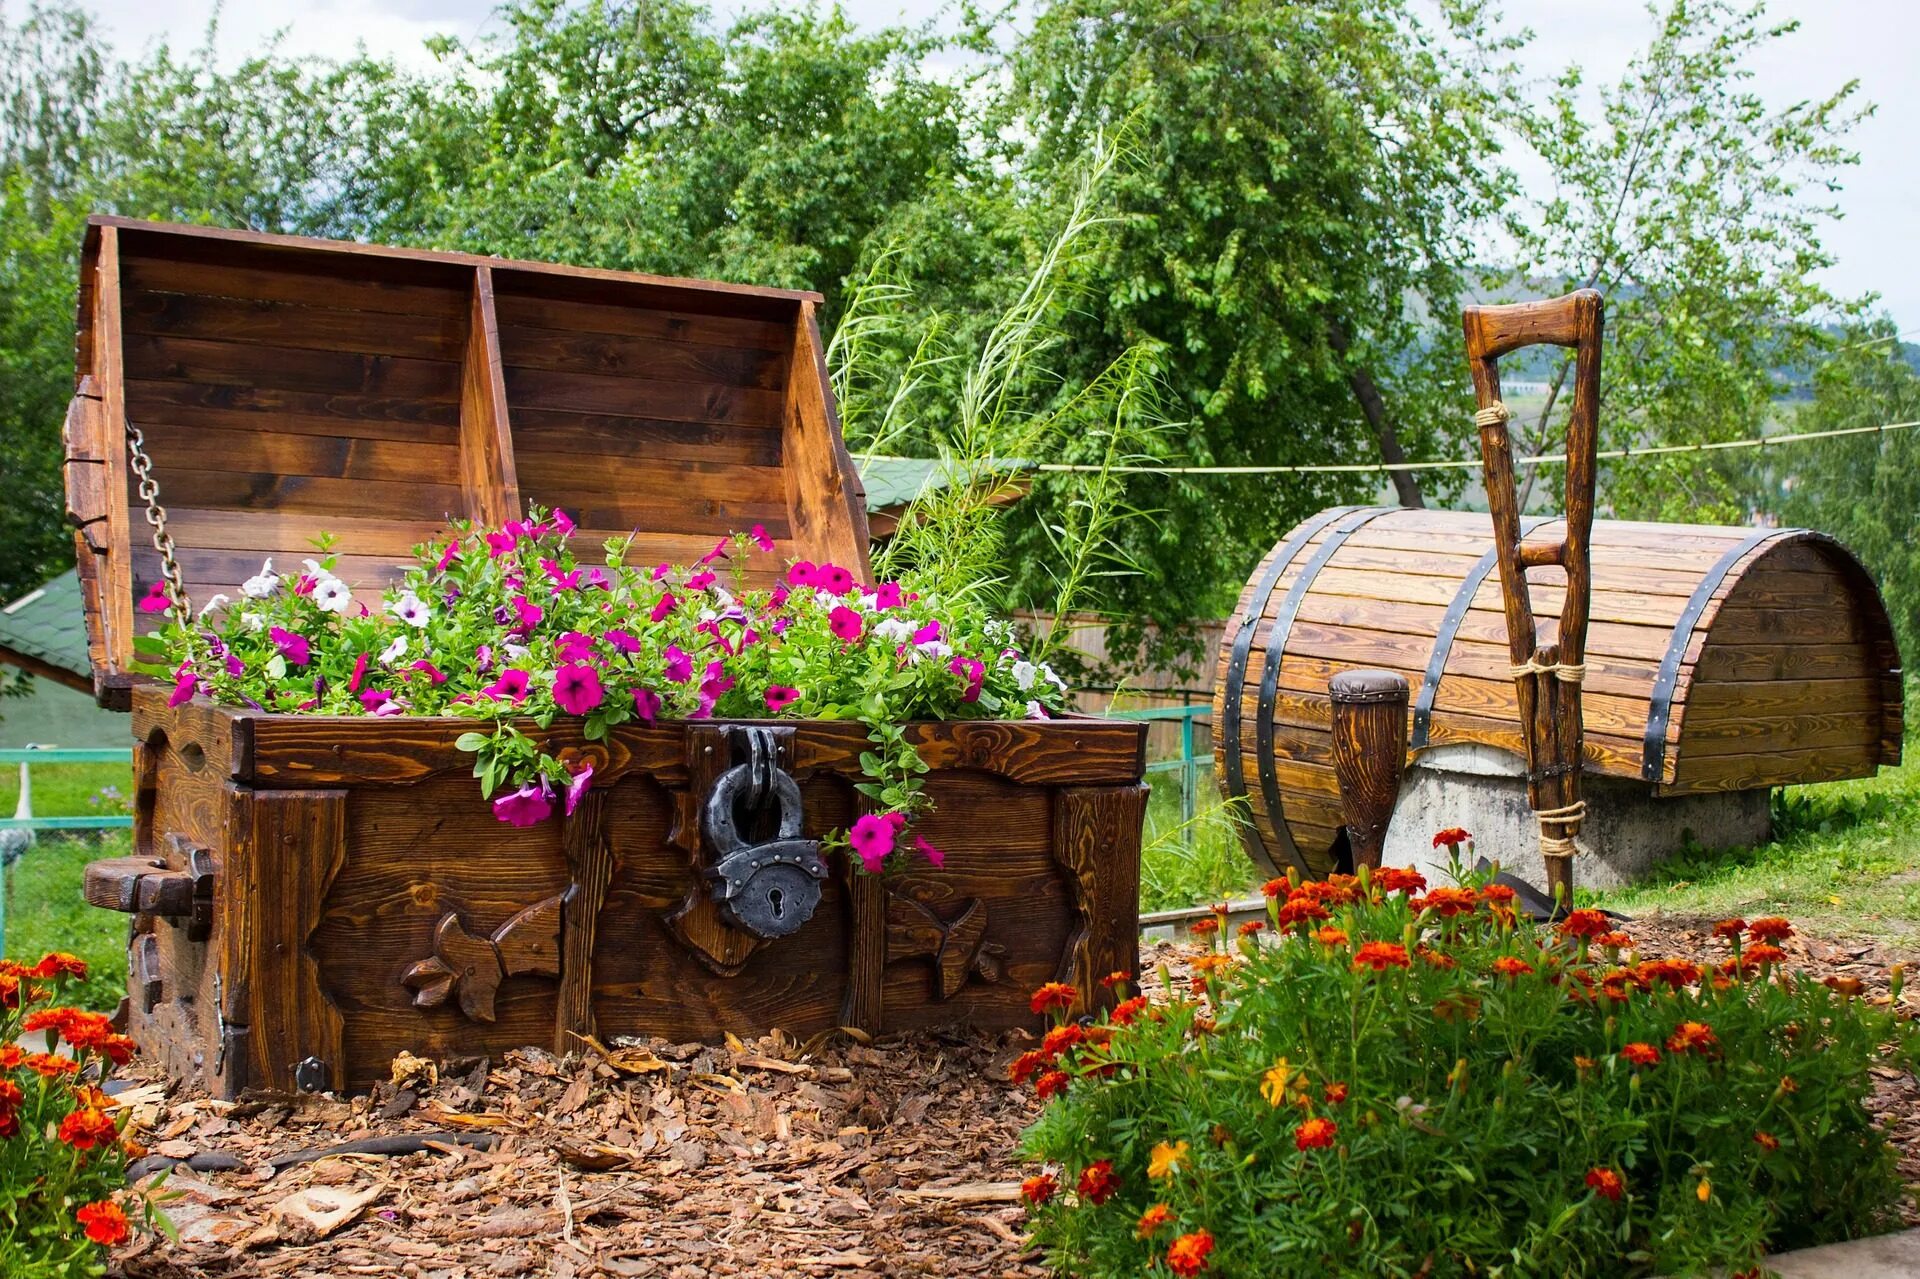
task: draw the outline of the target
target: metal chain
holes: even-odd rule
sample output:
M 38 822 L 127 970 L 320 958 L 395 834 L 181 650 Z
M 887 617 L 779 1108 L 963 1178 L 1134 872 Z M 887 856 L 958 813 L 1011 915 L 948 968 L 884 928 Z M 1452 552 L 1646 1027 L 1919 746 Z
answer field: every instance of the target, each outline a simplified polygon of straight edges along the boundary
M 145 505 L 145 518 L 153 530 L 152 542 L 160 557 L 163 581 L 168 599 L 168 612 L 183 629 L 191 625 L 191 611 L 173 540 L 167 528 L 167 512 L 160 502 L 158 485 L 152 475 L 152 460 L 145 450 L 143 433 L 130 420 L 126 425 L 130 467 L 137 480 L 137 490 Z

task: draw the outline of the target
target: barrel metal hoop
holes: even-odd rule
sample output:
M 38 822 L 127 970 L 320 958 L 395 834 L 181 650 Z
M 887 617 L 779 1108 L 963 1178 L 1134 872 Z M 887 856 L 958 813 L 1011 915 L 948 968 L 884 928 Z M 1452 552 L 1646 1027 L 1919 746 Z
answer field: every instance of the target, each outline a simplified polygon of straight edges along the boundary
M 1241 618 L 1222 683 L 1224 693 L 1221 722 L 1225 790 L 1230 799 L 1239 799 L 1247 794 L 1241 745 L 1243 721 L 1240 695 L 1249 662 L 1254 633 L 1279 580 L 1304 545 L 1326 525 L 1358 508 L 1348 506 L 1327 509 L 1301 524 L 1276 553 L 1250 593 L 1246 611 Z M 1250 820 L 1239 824 L 1251 859 L 1270 874 L 1279 873 L 1261 835 Z
M 1794 529 L 1769 529 L 1755 532 L 1728 549 L 1696 586 L 1675 624 L 1654 683 L 1644 736 L 1642 774 L 1643 781 L 1659 783 L 1664 769 L 1672 701 L 1681 665 L 1700 617 L 1734 567 L 1760 545 L 1770 540 L 1799 532 Z
M 1434 705 L 1456 635 L 1480 589 L 1498 561 L 1498 548 L 1496 544 L 1487 550 L 1462 581 L 1439 626 L 1415 703 L 1409 747 L 1409 752 L 1416 752 L 1428 746 Z M 1528 537 L 1542 525 L 1561 516 L 1534 516 L 1522 521 L 1521 537 Z
M 1257 762 L 1263 796 L 1276 843 L 1294 869 L 1304 876 L 1312 874 L 1286 823 L 1274 759 L 1274 712 L 1277 700 L 1278 680 L 1293 622 L 1319 571 L 1355 531 L 1380 516 L 1404 509 L 1398 506 L 1364 508 L 1349 512 L 1336 524 L 1292 584 L 1268 630 L 1259 695 L 1256 734 Z M 1278 863 L 1269 857 L 1267 869 L 1280 874 Z

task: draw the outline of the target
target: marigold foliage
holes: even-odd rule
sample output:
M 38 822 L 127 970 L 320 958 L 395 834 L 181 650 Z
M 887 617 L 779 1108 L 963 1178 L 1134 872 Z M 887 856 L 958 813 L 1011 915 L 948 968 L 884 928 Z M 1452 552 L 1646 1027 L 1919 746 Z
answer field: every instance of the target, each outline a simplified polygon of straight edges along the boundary
M 1274 883 L 1269 918 L 1300 902 L 1326 905 L 1343 942 L 1329 946 L 1309 924 L 1272 928 L 1240 946 L 1242 957 L 1210 974 L 1202 997 L 1133 1003 L 1109 1034 L 1062 1045 L 1046 1066 L 1065 1080 L 1025 1139 L 1025 1152 L 1075 1191 L 1029 1209 L 1035 1239 L 1059 1268 L 1087 1279 L 1167 1273 L 1266 1279 L 1344 1274 L 1615 1276 L 1628 1273 L 1739 1272 L 1765 1255 L 1892 1226 L 1902 1192 L 1890 1149 L 1865 1108 L 1874 1064 L 1920 1061 L 1920 1032 L 1878 1007 L 1799 976 L 1780 960 L 1724 972 L 1679 958 L 1625 965 L 1594 940 L 1612 930 L 1603 916 L 1552 929 L 1502 915 L 1503 902 L 1473 881 L 1475 907 L 1393 874 L 1328 885 Z

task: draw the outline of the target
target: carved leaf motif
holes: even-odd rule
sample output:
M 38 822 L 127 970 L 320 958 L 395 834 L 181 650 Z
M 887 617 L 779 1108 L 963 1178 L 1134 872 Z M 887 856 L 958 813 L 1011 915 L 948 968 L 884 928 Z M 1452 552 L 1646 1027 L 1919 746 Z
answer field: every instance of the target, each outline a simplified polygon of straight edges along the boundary
M 413 1003 L 418 1007 L 431 1008 L 444 1004 L 452 992 L 456 976 L 442 961 L 435 957 L 419 961 L 410 967 L 403 978 L 403 984 L 415 991 Z

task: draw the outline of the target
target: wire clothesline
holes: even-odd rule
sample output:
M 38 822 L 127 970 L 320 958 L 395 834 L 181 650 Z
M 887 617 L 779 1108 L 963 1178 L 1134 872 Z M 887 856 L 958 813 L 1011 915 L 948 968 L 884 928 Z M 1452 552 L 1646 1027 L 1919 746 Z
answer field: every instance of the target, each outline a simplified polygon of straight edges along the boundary
M 1055 473 L 1091 473 L 1169 475 L 1246 475 L 1402 472 L 1438 470 L 1477 469 L 1484 465 L 1479 457 L 1418 462 L 1223 466 L 1219 465 L 1179 466 L 1119 465 L 1056 463 L 1015 464 L 1008 469 Z M 1781 434 L 1736 440 L 1601 450 L 1595 455 L 1599 461 L 1715 451 L 1770 447 L 1813 440 L 1892 432 L 1920 427 L 1920 419 L 1878 425 Z M 1547 453 L 1515 458 L 1514 466 L 1531 466 L 1566 462 L 1566 453 Z

